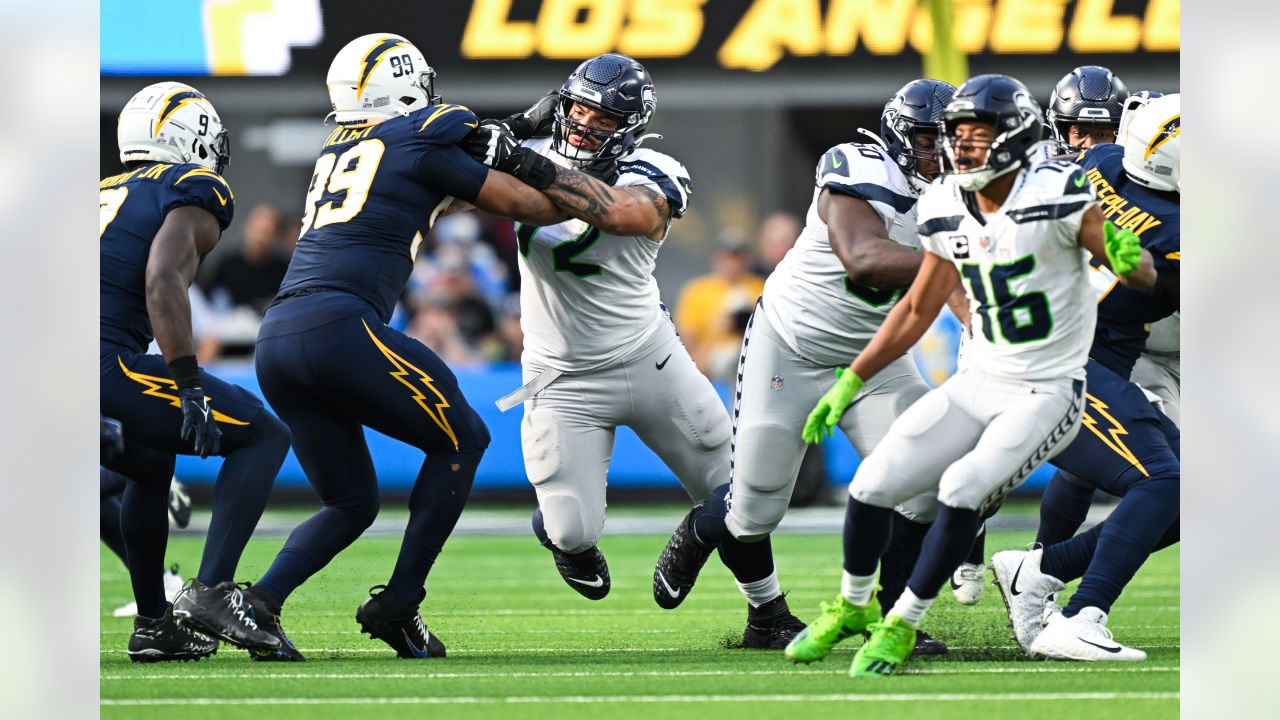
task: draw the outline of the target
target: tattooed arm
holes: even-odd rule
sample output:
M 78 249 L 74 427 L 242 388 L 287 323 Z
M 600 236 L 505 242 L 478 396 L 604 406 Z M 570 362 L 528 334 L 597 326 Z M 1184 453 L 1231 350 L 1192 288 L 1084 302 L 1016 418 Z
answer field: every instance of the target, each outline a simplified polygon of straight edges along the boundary
M 659 244 L 664 238 L 672 216 L 670 205 L 664 196 L 650 188 L 641 186 L 613 187 L 581 171 L 567 168 L 557 168 L 554 181 L 542 190 L 559 208 L 572 217 L 582 220 L 606 233 L 623 236 L 629 235 L 644 236 Z

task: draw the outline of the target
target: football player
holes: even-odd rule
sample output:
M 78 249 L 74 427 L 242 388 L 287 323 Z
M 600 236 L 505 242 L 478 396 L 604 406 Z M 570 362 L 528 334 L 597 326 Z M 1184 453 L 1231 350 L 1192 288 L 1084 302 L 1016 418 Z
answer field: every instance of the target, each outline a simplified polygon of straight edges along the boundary
M 730 420 L 710 381 L 700 373 L 675 332 L 651 273 L 672 221 L 684 215 L 691 190 L 689 173 L 675 158 L 640 146 L 657 104 L 653 82 L 643 65 L 623 55 L 607 54 L 585 61 L 570 75 L 557 94 L 550 137 L 527 140 L 515 149 L 498 124 L 486 160 L 538 186 L 574 219 L 559 224 L 518 226 L 525 385 L 499 403 L 505 410 L 523 402 L 522 441 L 526 470 L 539 498 L 533 528 L 567 584 L 588 599 L 603 599 L 611 589 L 608 566 L 598 546 L 605 520 L 605 481 L 617 426 L 627 425 L 671 468 L 691 498 L 698 502 L 729 479 Z M 761 600 L 751 594 L 743 646 L 779 647 L 801 627 L 778 592 Z
M 121 523 L 121 497 L 127 485 L 127 479 L 122 475 L 102 467 L 100 471 L 100 539 L 120 560 L 127 570 L 128 566 L 127 554 Z M 175 478 L 171 481 L 168 510 L 170 522 L 180 528 L 185 528 L 189 522 L 191 506 L 184 486 Z M 177 565 L 173 565 L 165 573 L 163 579 L 165 598 L 172 604 L 183 587 L 183 581 L 177 573 Z M 135 617 L 137 613 L 136 601 L 131 601 L 113 610 L 112 617 Z
M 289 430 L 252 394 L 202 371 L 195 359 L 187 292 L 202 257 L 213 248 L 233 217 L 234 197 L 222 174 L 229 156 L 228 134 L 206 96 L 188 85 L 163 81 L 134 94 L 119 116 L 118 145 L 125 172 L 100 181 L 100 412 L 123 422 L 124 450 L 105 464 L 127 478 L 121 509 L 122 532 L 138 612 L 128 651 L 133 661 L 197 659 L 213 653 L 218 643 L 205 633 L 245 648 L 272 649 L 280 642 L 255 624 L 232 575 L 265 506 L 273 481 L 289 447 Z M 225 457 L 215 488 L 215 502 L 199 573 L 170 606 L 165 594 L 163 564 L 168 532 L 167 506 L 176 453 Z M 164 355 L 144 354 L 154 336 Z
M 1034 656 L 1082 660 L 1142 660 L 1146 653 L 1115 643 L 1106 627 L 1107 615 L 1123 590 L 1151 553 L 1179 540 L 1180 432 L 1176 424 L 1148 400 L 1142 389 L 1128 379 L 1148 339 L 1148 325 L 1172 315 L 1180 303 L 1180 95 L 1157 98 L 1133 114 L 1122 144 L 1102 145 L 1088 150 L 1079 161 L 1099 194 L 1105 212 L 1130 227 L 1155 260 L 1159 280 L 1154 292 L 1137 292 L 1121 283 L 1103 267 L 1096 270 L 1108 287 L 1097 302 L 1098 321 L 1087 364 L 1088 388 L 1083 432 L 1052 462 L 1066 474 L 1055 475 L 1043 501 L 1039 542 L 1069 537 L 1083 517 L 1076 506 L 1061 507 L 1079 494 L 1060 485 L 1068 479 L 1122 497 L 1106 521 L 1071 539 L 1028 550 L 997 553 L 991 560 L 996 579 L 1009 610 L 1018 643 Z M 1051 596 L 1077 577 L 1083 581 L 1060 613 Z
M 1050 134 L 1058 146 L 1058 153 L 1076 153 L 1096 145 L 1116 142 L 1122 114 L 1129 92 L 1121 79 L 1105 67 L 1089 65 L 1075 68 L 1056 84 L 1047 114 Z
M 1035 467 L 1062 449 L 1078 431 L 1084 404 L 1084 366 L 1096 312 L 1088 282 L 1087 249 L 1113 269 L 1121 282 L 1149 288 L 1155 281 L 1155 268 L 1134 234 L 1103 223 L 1092 186 L 1079 166 L 1059 161 L 1032 162 L 1043 127 L 1039 108 L 1023 83 L 1004 75 L 980 75 L 962 84 L 942 114 L 943 145 L 949 167 L 918 202 L 918 228 L 926 253 L 914 282 L 861 354 L 816 405 L 805 424 L 804 440 L 815 443 L 835 428 L 863 385 L 899 358 L 922 335 L 961 279 L 973 310 L 974 337 L 961 370 L 900 415 L 876 449 L 861 464 L 851 485 L 844 534 L 845 561 L 841 593 L 786 649 L 788 659 L 805 663 L 824 658 L 839 639 L 870 629 L 871 637 L 855 656 L 850 672 L 855 678 L 894 675 L 911 652 L 918 626 L 937 593 L 970 549 L 984 511 L 1017 487 Z M 936 487 L 940 506 L 905 591 L 883 620 L 874 594 L 877 565 L 889 539 L 894 506 Z
M 363 631 L 391 646 L 401 658 L 444 657 L 445 645 L 425 626 L 419 613 L 426 578 L 461 513 L 490 436 L 486 426 L 461 393 L 454 374 L 432 350 L 387 325 L 422 242 L 435 220 L 457 203 L 536 223 L 564 218 L 546 197 L 508 175 L 488 170 L 461 151 L 456 144 L 477 126 L 479 120 L 464 106 L 443 103 L 434 92 L 434 72 L 416 46 L 397 34 L 379 33 L 360 37 L 343 46 L 332 62 L 326 80 L 336 127 L 322 146 L 306 195 L 299 240 L 278 294 L 264 316 L 256 346 L 255 366 L 264 395 L 292 429 L 294 450 L 323 507 L 293 530 L 267 572 L 246 594 L 257 618 L 281 640 L 280 650 L 254 654 L 257 660 L 301 661 L 304 657 L 285 636 L 280 620 L 281 607 L 293 591 L 350 544 L 372 523 L 380 507 L 376 473 L 365 439 L 365 426 L 418 448 L 426 454 L 409 500 L 410 517 L 391 579 L 359 607 L 355 616 Z
M 857 356 L 911 283 L 921 264 L 915 208 L 918 195 L 939 172 L 938 119 L 956 88 L 939 80 L 919 79 L 901 88 L 883 108 L 878 143 L 842 143 L 825 152 L 817 165 L 813 199 L 803 232 L 766 284 L 743 341 L 736 391 L 730 484 L 716 489 L 711 500 L 690 511 L 663 551 L 654 570 L 654 596 L 660 607 L 676 607 L 686 598 L 711 550 L 728 540 L 746 541 L 746 551 L 732 554 L 729 566 L 751 605 L 762 605 L 782 597 L 768 540 L 787 510 L 806 445 L 798 431 L 811 407 L 835 381 L 830 370 Z M 867 456 L 884 436 L 895 417 L 929 391 L 909 355 L 903 355 L 862 390 L 840 425 L 862 458 Z M 905 548 L 886 563 L 881 602 L 890 607 L 905 583 L 925 532 L 936 514 L 936 497 L 928 493 L 897 508 L 895 543 Z M 946 652 L 938 643 L 926 643 L 921 652 Z

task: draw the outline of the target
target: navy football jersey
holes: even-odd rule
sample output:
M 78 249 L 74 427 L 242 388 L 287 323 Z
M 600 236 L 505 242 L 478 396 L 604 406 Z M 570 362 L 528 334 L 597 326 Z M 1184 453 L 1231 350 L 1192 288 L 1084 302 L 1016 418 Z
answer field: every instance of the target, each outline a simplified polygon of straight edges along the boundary
M 281 296 L 306 288 L 317 287 L 344 290 L 366 301 L 387 322 L 410 274 L 417 250 L 438 215 L 455 199 L 473 203 L 485 180 L 488 170 L 456 147 L 456 143 L 475 128 L 479 120 L 469 109 L 458 105 L 435 105 L 365 128 L 338 128 L 328 137 L 315 167 L 307 195 L 300 238 L 280 290 Z
M 215 172 L 195 164 L 146 163 L 121 174 L 100 180 L 100 342 L 120 346 L 135 352 L 143 352 L 153 338 L 145 297 L 145 272 L 152 242 L 170 210 L 186 206 L 199 207 L 213 214 L 223 231 L 231 224 L 234 210 L 234 197 L 228 183 Z
M 1146 343 L 1150 324 L 1167 317 L 1177 310 L 1177 302 L 1164 290 L 1163 283 L 1178 277 L 1180 270 L 1180 207 L 1177 194 L 1153 191 L 1131 180 L 1125 172 L 1122 163 L 1124 151 L 1120 144 L 1104 144 L 1089 149 L 1077 161 L 1097 190 L 1099 206 L 1105 218 L 1121 228 L 1129 228 L 1139 236 L 1142 247 L 1152 254 L 1159 279 L 1157 287 L 1151 294 L 1124 286 L 1095 259 L 1090 262 L 1095 271 L 1092 278 L 1099 292 L 1097 326 L 1090 356 L 1124 378 L 1128 378 Z

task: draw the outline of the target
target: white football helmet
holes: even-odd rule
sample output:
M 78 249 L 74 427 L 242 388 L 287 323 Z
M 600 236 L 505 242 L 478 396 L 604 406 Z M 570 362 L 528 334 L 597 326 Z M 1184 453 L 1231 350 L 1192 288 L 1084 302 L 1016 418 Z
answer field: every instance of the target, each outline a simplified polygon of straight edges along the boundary
M 1138 183 L 1155 190 L 1180 193 L 1180 94 L 1171 94 L 1152 100 L 1144 106 L 1134 110 L 1127 124 L 1123 142 L 1124 150 L 1123 165 L 1128 176 Z
M 176 82 L 161 82 L 146 87 L 131 98 L 119 115 L 117 135 L 120 158 L 123 163 L 140 162 L 165 162 L 197 164 L 221 174 L 229 161 L 230 151 L 229 136 L 213 106 L 203 94 L 190 86 Z
M 376 33 L 357 38 L 342 48 L 331 63 L 326 80 L 334 116 L 338 125 L 364 125 L 403 115 L 440 102 L 440 97 L 433 93 L 435 72 L 418 49 L 402 36 L 388 33 Z

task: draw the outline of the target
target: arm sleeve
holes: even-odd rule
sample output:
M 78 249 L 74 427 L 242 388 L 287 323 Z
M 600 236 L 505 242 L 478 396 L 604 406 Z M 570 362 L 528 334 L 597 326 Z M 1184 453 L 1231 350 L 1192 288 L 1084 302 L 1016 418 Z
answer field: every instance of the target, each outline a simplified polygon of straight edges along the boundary
M 225 231 L 231 223 L 234 215 L 234 196 L 227 182 L 215 172 L 199 166 L 188 165 L 176 168 L 170 196 L 164 207 L 165 214 L 179 207 L 192 206 L 199 207 L 211 213 L 215 218 L 221 230 Z
M 414 174 L 419 180 L 436 191 L 473 204 L 485 182 L 489 169 L 472 158 L 456 146 L 429 146 L 415 161 Z

